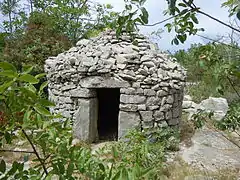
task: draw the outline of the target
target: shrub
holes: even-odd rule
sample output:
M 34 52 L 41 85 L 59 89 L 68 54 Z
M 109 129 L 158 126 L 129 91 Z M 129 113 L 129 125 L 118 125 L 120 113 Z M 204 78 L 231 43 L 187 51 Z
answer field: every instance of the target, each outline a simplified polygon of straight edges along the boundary
M 230 46 L 219 44 L 213 43 L 209 43 L 205 45 L 198 44 L 192 45 L 188 51 L 181 50 L 174 54 L 174 57 L 187 69 L 188 73 L 188 81 L 197 83 L 197 84 L 189 88 L 189 92 L 193 97 L 194 101 L 200 101 L 211 96 L 224 96 L 227 98 L 231 96 L 240 90 L 240 81 L 239 70 L 240 64 L 239 57 L 240 51 L 239 47 L 235 46 Z
M 217 123 L 217 127 L 223 130 L 228 130 L 232 131 L 239 130 L 240 128 L 240 101 L 236 101 L 238 102 L 235 102 L 231 104 L 227 114 L 225 118 L 222 121 L 218 122 Z

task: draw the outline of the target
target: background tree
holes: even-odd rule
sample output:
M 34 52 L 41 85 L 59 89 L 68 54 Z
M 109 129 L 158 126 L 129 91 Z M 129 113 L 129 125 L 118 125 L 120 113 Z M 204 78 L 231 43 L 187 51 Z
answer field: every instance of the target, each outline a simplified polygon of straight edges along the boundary
M 67 49 L 71 46 L 71 43 L 67 37 L 67 36 L 55 31 L 54 25 L 54 18 L 46 14 L 39 12 L 33 12 L 29 18 L 26 28 L 25 33 L 21 36 L 14 38 L 8 39 L 5 46 L 4 51 L 4 58 L 9 62 L 14 63 L 17 67 L 21 68 L 22 65 L 30 65 L 38 67 L 38 70 L 43 70 L 43 65 L 45 60 L 50 56 L 55 56 L 63 51 Z
M 62 1 L 54 0 L 39 1 L 31 0 L 25 5 L 26 1 L 20 0 L 12 2 L 15 6 L 7 6 L 9 0 L 5 0 L 2 4 L 2 14 L 11 16 L 3 22 L 7 36 L 4 36 L 4 41 L 2 44 L 4 45 L 3 58 L 19 67 L 24 64 L 37 65 L 42 71 L 44 62 L 49 56 L 54 56 L 67 49 L 74 44 L 81 38 L 88 38 L 97 34 L 105 29 L 114 25 L 118 13 L 112 12 L 112 5 L 104 5 L 90 1 L 84 0 L 66 0 Z

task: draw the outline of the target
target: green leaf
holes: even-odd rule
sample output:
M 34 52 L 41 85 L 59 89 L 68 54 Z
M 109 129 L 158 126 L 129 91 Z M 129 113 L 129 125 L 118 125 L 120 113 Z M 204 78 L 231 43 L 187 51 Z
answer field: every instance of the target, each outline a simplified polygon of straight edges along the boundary
M 180 12 L 180 15 L 183 15 L 187 13 L 188 11 L 188 9 L 184 9 L 184 10 Z
M 114 158 L 117 158 L 118 156 L 118 152 L 115 146 L 113 146 L 112 149 L 112 153 Z
M 45 77 L 46 75 L 46 73 L 42 73 L 37 75 L 34 77 L 38 79 Z
M 62 175 L 63 174 L 65 173 L 65 169 L 63 164 L 64 163 L 60 161 L 59 160 L 57 165 L 59 169 L 59 171 Z
M 181 35 L 177 35 L 178 40 L 179 39 L 181 43 L 184 43 L 186 41 L 187 35 L 185 34 Z
M 46 86 L 47 88 L 48 82 L 47 81 L 46 81 L 42 83 L 39 90 L 41 93 Z
M 4 137 L 8 145 L 9 144 L 10 144 L 12 140 L 10 133 L 6 132 L 5 131 Z
M 173 43 L 176 45 L 180 44 L 179 43 L 178 39 L 176 38 L 174 38 L 172 42 Z
M 178 5 L 182 7 L 186 7 L 188 6 L 184 3 L 179 3 Z
M 191 18 L 195 24 L 198 24 L 199 22 L 195 15 L 193 14 L 192 13 Z
M 6 170 L 6 164 L 4 160 L 1 160 L 0 167 L 0 172 L 4 174 Z
M 7 62 L 0 62 L 0 68 L 4 70 L 11 70 L 15 72 L 17 72 L 17 69 L 11 64 Z
M 56 105 L 50 101 L 46 99 L 40 99 L 39 101 L 39 105 L 40 104 L 45 107 L 52 107 Z
M 149 16 L 148 11 L 143 7 L 141 8 L 142 14 L 141 16 L 140 16 L 142 20 L 145 24 L 148 24 L 148 20 Z
M 24 122 L 28 122 L 32 113 L 32 110 L 28 111 L 27 110 L 24 114 L 23 120 Z
M 27 74 L 31 72 L 33 68 L 33 66 L 23 66 L 23 74 Z
M 27 89 L 33 92 L 34 93 L 36 93 L 37 90 L 36 89 L 32 84 L 29 84 L 29 86 L 27 86 Z
M 173 24 L 168 23 L 164 25 L 166 26 L 164 27 L 167 27 L 169 33 L 170 31 L 171 33 L 172 25 Z
M 29 74 L 25 74 L 21 75 L 18 79 L 21 81 L 24 81 L 29 83 L 32 84 L 36 84 L 40 81 L 38 79 L 33 76 Z
M 74 164 L 71 162 L 70 162 L 67 169 L 67 176 L 72 176 L 72 174 L 74 170 Z
M 104 172 L 105 172 L 105 168 L 103 164 L 101 163 L 99 163 L 99 168 Z
M 205 66 L 204 61 L 199 61 L 199 66 L 202 68 L 206 67 Z
M 0 86 L 0 93 L 3 93 L 6 89 L 12 85 L 14 81 L 9 81 L 11 82 L 4 83 L 4 84 Z
M 223 87 L 224 86 L 220 85 L 216 88 L 217 92 L 221 95 L 224 95 L 224 92 Z
M 120 179 L 129 180 L 129 175 L 127 170 L 125 169 L 127 168 L 123 168 L 121 172 L 121 174 Z
M 239 20 L 240 20 L 240 10 L 239 10 L 236 15 Z
M 34 109 L 40 114 L 46 116 L 51 116 L 51 113 L 45 108 L 40 105 L 36 104 L 38 105 L 34 106 Z
M 0 72 L 0 76 L 5 76 L 10 78 L 14 78 L 18 77 L 18 74 L 15 72 L 11 70 L 7 70 Z
M 120 170 L 119 170 L 112 179 L 113 180 L 122 180 L 120 179 L 121 171 Z
M 12 165 L 12 167 L 8 172 L 7 174 L 9 175 L 13 175 L 18 169 L 18 167 L 19 163 L 15 161 L 14 161 Z

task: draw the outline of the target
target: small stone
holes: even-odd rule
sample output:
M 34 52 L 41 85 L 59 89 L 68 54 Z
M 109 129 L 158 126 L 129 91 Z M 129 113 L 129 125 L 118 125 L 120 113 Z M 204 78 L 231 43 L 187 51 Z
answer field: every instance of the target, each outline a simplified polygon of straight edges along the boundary
M 161 111 L 155 111 L 153 115 L 154 117 L 155 118 L 157 119 L 155 120 L 161 120 L 165 119 L 164 113 Z
M 156 105 L 160 105 L 161 104 L 161 100 L 159 98 L 155 97 L 148 97 L 147 100 L 146 105 L 149 106 Z
M 117 67 L 117 68 L 121 69 L 125 69 L 126 65 L 127 64 L 119 64 L 118 62 Z
M 120 77 L 126 80 L 135 81 L 136 81 L 136 77 L 126 74 L 119 74 Z
M 140 61 L 143 62 L 147 61 L 151 61 L 152 58 L 154 58 L 148 55 L 145 55 L 141 57 Z
M 150 111 L 154 110 L 159 109 L 159 106 L 155 105 L 157 106 L 148 106 L 148 110 L 152 110 Z
M 179 108 L 174 108 L 173 111 L 173 118 L 176 118 L 180 116 L 180 112 L 181 112 Z
M 173 115 L 172 117 L 172 111 L 168 111 L 167 113 L 166 111 L 165 118 L 168 120 L 172 119 Z
M 79 41 L 76 43 L 76 46 L 81 46 L 81 45 L 85 46 L 89 44 L 90 40 L 86 39 L 83 39 Z
M 168 127 L 168 123 L 165 121 L 159 121 L 158 123 L 158 127 L 161 128 L 163 128 Z
M 169 111 L 172 107 L 172 106 L 168 104 L 163 104 L 165 105 L 161 105 L 160 110 L 160 111 L 165 112 Z
M 144 65 L 148 67 L 154 67 L 156 65 L 151 61 L 146 61 L 142 63 Z
M 172 118 L 174 119 L 170 119 L 166 122 L 168 122 L 168 125 L 174 126 L 179 124 L 180 121 L 179 118 Z
M 136 79 L 142 81 L 145 79 L 145 76 L 141 75 L 136 75 Z
M 120 110 L 132 112 L 136 112 L 138 110 L 138 106 L 133 104 L 120 104 Z
M 136 88 L 140 88 L 141 86 L 140 82 L 133 82 L 132 85 L 132 87 Z
M 156 95 L 156 91 L 155 91 L 151 89 L 144 89 L 144 95 L 147 96 L 155 96 Z
M 194 102 L 190 101 L 183 101 L 182 106 L 183 109 L 187 109 L 192 107 L 192 103 Z
M 143 121 L 142 124 L 142 128 L 145 129 L 150 129 L 154 127 L 154 122 L 150 121 L 149 122 Z
M 139 57 L 140 56 L 136 53 L 133 53 L 129 54 L 123 54 L 122 56 L 127 59 L 138 59 Z
M 161 82 L 159 85 L 162 87 L 168 87 L 169 85 L 169 83 L 165 82 Z
M 115 56 L 115 57 L 117 61 L 117 64 L 126 64 L 127 63 L 127 59 L 122 55 L 119 55 Z
M 174 100 L 173 96 L 169 95 L 166 100 L 167 103 L 169 104 L 173 104 Z
M 156 90 L 154 91 L 160 90 L 160 88 L 159 84 L 155 85 L 150 89 Z
M 147 70 L 140 68 L 138 71 L 139 73 L 145 76 L 147 76 L 149 74 Z
M 66 85 L 62 87 L 61 86 L 61 91 L 65 91 L 70 90 L 76 88 L 76 85 L 72 84 L 73 85 Z
M 146 105 L 145 104 L 142 104 L 138 105 L 138 110 L 144 110 L 145 112 L 146 108 Z
M 143 120 L 143 121 L 148 122 L 152 121 L 153 119 L 153 112 L 151 111 L 140 111 L 141 116 Z
M 121 94 L 120 98 L 120 102 L 127 104 L 141 104 L 145 102 L 146 98 L 145 96 L 133 95 L 129 95 Z
M 120 93 L 125 94 L 129 94 L 127 95 L 134 94 L 135 94 L 136 89 L 134 88 L 130 88 L 132 87 L 128 88 L 122 88 L 120 89 Z
M 165 96 L 169 93 L 163 90 L 159 90 L 158 92 L 157 90 L 157 96 L 160 97 L 161 97 Z

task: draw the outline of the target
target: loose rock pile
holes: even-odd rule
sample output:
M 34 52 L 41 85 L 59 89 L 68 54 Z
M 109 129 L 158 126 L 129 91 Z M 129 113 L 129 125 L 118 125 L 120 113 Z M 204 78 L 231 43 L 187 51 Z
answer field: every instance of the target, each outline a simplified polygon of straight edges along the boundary
M 195 103 L 189 95 L 185 95 L 183 101 L 182 108 L 183 106 L 183 111 L 189 113 L 189 118 L 191 118 L 191 116 L 201 110 L 208 113 L 213 112 L 213 116 L 214 120 L 220 121 L 221 120 L 225 117 L 228 111 L 228 107 L 229 108 L 227 100 L 225 98 L 221 98 L 209 97 L 209 98 L 202 101 L 199 104 Z
M 177 63 L 172 60 L 168 55 L 160 52 L 143 35 L 134 34 L 134 38 L 125 33 L 118 39 L 114 31 L 106 31 L 99 36 L 88 40 L 84 39 L 78 42 L 76 47 L 74 47 L 56 57 L 52 57 L 46 60 L 45 70 L 48 73 L 47 77 L 49 82 L 49 98 L 56 103 L 56 107 L 50 110 L 55 113 L 62 113 L 64 117 L 70 118 L 74 120 L 75 136 L 81 139 L 93 139 L 97 136 L 94 129 L 96 129 L 96 112 L 92 110 L 97 108 L 96 88 L 120 88 L 120 95 L 119 128 L 118 136 L 120 137 L 130 128 L 139 125 L 143 128 L 172 125 L 173 126 L 178 125 L 181 118 L 183 91 L 186 73 L 184 69 Z

